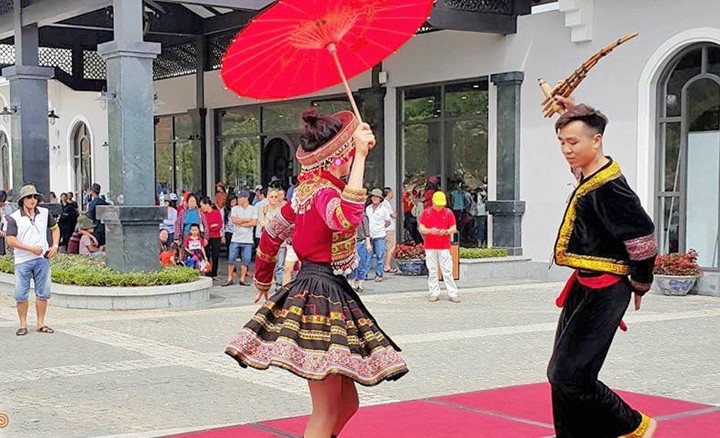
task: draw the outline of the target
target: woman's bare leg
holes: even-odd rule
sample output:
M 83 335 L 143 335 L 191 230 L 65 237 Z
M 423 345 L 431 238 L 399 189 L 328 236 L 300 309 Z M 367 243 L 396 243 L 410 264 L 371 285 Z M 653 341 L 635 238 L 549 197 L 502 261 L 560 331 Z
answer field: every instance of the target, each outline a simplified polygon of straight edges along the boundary
M 306 427 L 304 435 L 305 438 L 330 438 L 342 412 L 341 400 L 343 388 L 342 378 L 336 375 L 332 375 L 321 381 L 308 380 L 312 403 L 313 408 L 311 417 Z
M 353 417 L 358 410 L 359 406 L 359 399 L 355 383 L 352 379 L 346 377 L 342 377 L 341 404 L 342 410 L 333 429 L 333 436 L 339 436 L 340 433 L 349 420 Z

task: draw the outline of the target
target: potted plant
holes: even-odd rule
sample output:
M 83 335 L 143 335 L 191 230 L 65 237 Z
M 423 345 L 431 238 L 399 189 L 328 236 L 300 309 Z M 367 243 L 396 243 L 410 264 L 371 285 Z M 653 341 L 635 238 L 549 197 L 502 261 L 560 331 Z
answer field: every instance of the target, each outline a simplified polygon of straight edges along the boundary
M 694 286 L 698 278 L 702 276 L 702 272 L 697 262 L 698 253 L 692 249 L 685 253 L 672 253 L 659 255 L 656 260 L 653 272 L 657 287 L 666 295 L 672 295 L 679 296 L 686 295 Z
M 424 246 L 421 244 L 402 244 L 397 246 L 393 253 L 393 257 L 397 264 L 400 274 L 418 276 L 427 274 L 427 270 L 425 264 L 425 255 Z

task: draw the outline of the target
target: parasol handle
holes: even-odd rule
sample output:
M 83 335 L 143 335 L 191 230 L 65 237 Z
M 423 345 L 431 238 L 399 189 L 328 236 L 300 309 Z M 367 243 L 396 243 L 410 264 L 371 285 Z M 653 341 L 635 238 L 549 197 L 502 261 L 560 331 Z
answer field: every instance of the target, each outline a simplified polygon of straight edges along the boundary
M 355 115 L 359 122 L 362 123 L 363 121 L 358 108 L 355 100 L 345 75 L 341 64 L 337 55 L 337 48 L 335 43 L 330 43 L 327 48 L 334 60 L 340 76 L 341 78 Z

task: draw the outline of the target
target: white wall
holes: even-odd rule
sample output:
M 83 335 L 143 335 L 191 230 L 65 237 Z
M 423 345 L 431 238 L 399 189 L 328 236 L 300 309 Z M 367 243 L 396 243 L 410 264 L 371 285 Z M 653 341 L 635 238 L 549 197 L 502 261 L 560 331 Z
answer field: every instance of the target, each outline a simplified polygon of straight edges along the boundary
M 109 149 L 101 145 L 108 141 L 108 130 L 107 111 L 102 108 L 101 102 L 97 100 L 99 93 L 91 92 L 76 92 L 57 81 L 50 81 L 49 86 L 49 98 L 52 106 L 60 117 L 54 126 L 50 126 L 50 186 L 53 191 L 59 193 L 73 190 L 75 186 L 73 166 L 73 152 L 72 133 L 78 122 L 85 122 L 90 131 L 92 150 L 92 162 L 93 182 L 99 183 L 102 187 L 103 192 L 107 192 L 109 185 Z M 60 151 L 53 151 L 52 146 L 60 145 Z
M 587 58 L 610 42 L 627 33 L 638 31 L 640 36 L 620 47 L 595 67 L 576 92 L 577 101 L 586 102 L 602 110 L 611 119 L 605 138 L 605 152 L 618 159 L 631 186 L 637 186 L 638 82 L 649 58 L 668 38 L 687 29 L 705 27 L 720 27 L 720 3 L 715 0 L 695 0 L 691 4 L 671 0 L 643 1 L 603 0 L 594 3 L 594 38 L 591 42 L 571 43 L 570 30 L 564 26 L 565 13 L 555 11 L 518 18 L 518 34 L 506 36 L 448 31 L 436 32 L 415 37 L 398 53 L 384 62 L 383 67 L 389 73 L 388 96 L 394 96 L 397 87 L 482 76 L 513 70 L 525 71 L 522 95 L 521 199 L 527 201 L 527 212 L 523 219 L 523 244 L 526 254 L 540 261 L 548 261 L 572 181 L 567 165 L 559 152 L 553 129 L 553 120 L 544 119 L 539 108 L 542 96 L 535 80 L 542 76 L 551 84 L 566 77 Z M 396 109 L 386 102 L 386 130 L 389 144 L 395 142 Z

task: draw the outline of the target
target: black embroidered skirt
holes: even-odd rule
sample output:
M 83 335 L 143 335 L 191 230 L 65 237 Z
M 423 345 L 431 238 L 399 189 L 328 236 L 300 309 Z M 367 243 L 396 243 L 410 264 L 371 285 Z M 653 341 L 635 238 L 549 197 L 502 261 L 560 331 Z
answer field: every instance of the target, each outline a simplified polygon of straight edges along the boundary
M 304 262 L 296 280 L 273 295 L 235 337 L 226 348 L 226 353 L 237 360 L 241 366 L 266 369 L 271 365 L 283 368 L 305 379 L 321 380 L 333 374 L 346 376 L 365 386 L 375 385 L 385 380 L 396 380 L 408 372 L 406 364 L 398 353 L 400 349 L 379 327 L 372 316 L 344 277 L 334 275 L 330 265 Z

